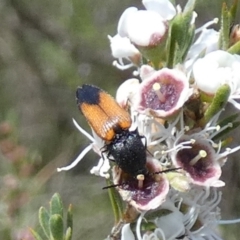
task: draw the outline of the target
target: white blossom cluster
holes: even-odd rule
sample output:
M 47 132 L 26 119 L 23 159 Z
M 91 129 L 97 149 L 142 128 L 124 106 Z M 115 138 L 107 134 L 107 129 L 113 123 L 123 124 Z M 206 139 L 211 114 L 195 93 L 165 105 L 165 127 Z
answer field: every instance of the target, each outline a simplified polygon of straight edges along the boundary
M 126 8 L 119 20 L 116 36 L 109 37 L 112 54 L 116 59 L 112 64 L 121 70 L 134 68 L 133 73 L 134 77 L 123 82 L 118 89 L 116 95 L 116 100 L 121 107 L 129 111 L 133 122 L 131 129 L 138 129 L 140 135 L 144 136 L 147 149 L 147 159 L 146 167 L 162 174 L 154 174 L 146 185 L 139 189 L 128 189 L 120 184 L 124 174 L 118 166 L 111 166 L 107 154 L 101 151 L 105 143 L 93 131 L 93 136 L 84 131 L 74 120 L 76 127 L 92 142 L 70 166 L 58 169 L 59 171 L 71 169 L 82 159 L 89 150 L 93 149 L 100 157 L 98 165 L 92 168 L 91 173 L 108 179 L 117 186 L 108 190 L 113 191 L 117 190 L 128 207 L 126 212 L 133 217 L 119 219 L 119 224 L 113 228 L 109 239 L 131 240 L 184 239 L 199 240 L 204 239 L 215 240 L 222 239 L 219 234 L 217 228 L 221 218 L 219 206 L 221 199 L 219 188 L 225 185 L 221 178 L 222 168 L 228 159 L 228 155 L 239 150 L 240 146 L 231 149 L 225 135 L 239 125 L 235 115 L 228 116 L 221 120 L 219 118 L 227 104 L 233 104 L 236 110 L 240 110 L 240 105 L 237 101 L 240 97 L 240 66 L 238 28 L 234 27 L 232 33 L 228 36 L 224 35 L 224 25 L 217 31 L 210 28 L 218 19 L 209 22 L 195 30 L 195 21 L 197 14 L 194 9 L 195 1 L 190 0 L 184 9 L 179 6 L 175 6 L 168 0 L 142 0 L 145 10 L 139 10 L 134 7 Z

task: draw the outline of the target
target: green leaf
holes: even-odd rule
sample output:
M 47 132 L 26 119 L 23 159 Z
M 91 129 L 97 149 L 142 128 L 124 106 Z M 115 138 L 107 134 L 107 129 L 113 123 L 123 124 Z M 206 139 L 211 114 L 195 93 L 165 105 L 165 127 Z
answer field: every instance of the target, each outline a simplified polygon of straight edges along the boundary
M 50 236 L 49 221 L 49 214 L 45 208 L 43 207 L 42 206 L 39 210 L 39 222 L 42 228 L 44 233 L 45 233 L 46 237 L 49 238 Z
M 171 212 L 172 214 L 172 211 L 167 209 L 160 209 L 156 210 L 157 211 L 147 213 L 147 217 L 149 217 L 146 219 L 153 220 L 153 222 L 155 218 L 160 217 L 166 216 L 170 214 Z
M 69 228 L 73 229 L 73 215 L 72 208 L 72 204 L 70 204 L 68 209 L 67 216 L 67 228 L 71 227 Z
M 147 221 L 145 223 L 145 221 L 141 223 L 141 230 L 142 232 L 146 232 L 150 231 L 153 232 L 157 227 L 157 226 L 153 221 L 149 221 L 149 220 Z M 137 230 L 137 223 L 135 222 L 130 224 L 131 228 L 131 229 L 135 234 Z
M 236 43 L 230 47 L 227 51 L 228 52 L 232 54 L 240 54 L 240 41 Z
M 50 219 L 49 223 L 50 227 L 51 237 L 52 240 L 63 240 L 63 235 L 64 237 L 63 233 L 64 229 L 63 228 L 63 221 L 62 216 L 58 214 L 55 214 L 51 216 Z
M 222 140 L 222 137 L 231 131 L 237 128 L 240 124 L 240 122 L 238 121 L 234 121 L 239 117 L 239 113 L 237 113 L 232 115 L 228 117 L 227 117 L 222 120 L 218 122 L 218 124 L 221 128 L 229 124 L 230 123 L 232 123 L 232 126 L 225 129 L 226 130 L 221 131 L 216 135 L 213 137 L 214 142 L 215 141 L 219 139 Z
M 108 188 L 109 199 L 110 199 L 111 204 L 114 216 L 115 223 L 118 223 L 122 218 L 123 214 L 123 210 L 122 201 L 119 195 L 114 187 L 110 187 L 112 188 Z M 110 186 L 111 184 L 110 180 L 106 178 L 107 186 Z
M 150 231 L 154 231 L 157 227 L 157 225 L 153 222 L 149 222 L 151 221 L 147 222 L 143 222 L 141 225 L 141 231 L 146 232 Z
M 229 85 L 227 84 L 225 84 L 220 87 L 219 88 L 215 94 L 215 95 L 213 98 L 211 103 L 204 114 L 204 116 L 202 120 L 201 121 L 201 125 L 203 125 L 203 126 L 216 114 L 221 110 L 222 110 L 228 101 L 228 99 L 230 95 L 231 90 Z
M 195 35 L 195 25 L 191 25 L 188 31 L 188 38 L 186 40 L 185 49 L 183 49 L 182 56 L 183 61 L 185 59 L 190 48 L 193 42 Z
M 63 206 L 62 201 L 59 194 L 57 193 L 55 193 L 52 198 L 50 202 L 50 213 L 51 215 L 58 214 L 63 218 Z
M 30 230 L 32 234 L 36 240 L 43 240 L 37 232 L 30 228 Z
M 211 103 L 213 98 L 213 96 L 201 91 L 200 92 L 200 97 L 202 102 Z
M 173 20 L 170 25 L 168 40 L 168 44 L 167 63 L 167 67 L 171 68 L 177 64 L 182 63 L 193 40 L 194 32 L 194 27 L 191 23 L 193 11 L 189 11 L 187 12 L 181 13 L 176 16 Z
M 71 240 L 72 236 L 72 229 L 69 227 L 68 226 L 66 233 L 65 240 Z
M 142 53 L 143 57 L 150 61 L 156 70 L 162 68 L 166 60 L 166 48 L 168 36 L 168 34 L 166 33 L 161 40 L 161 41 L 157 46 L 153 47 L 138 47 L 139 51 Z
M 231 18 L 231 20 L 233 23 L 236 17 L 238 6 L 238 4 L 239 0 L 234 0 L 233 4 L 231 6 L 230 12 Z
M 43 207 L 42 206 L 39 210 L 39 219 L 40 225 L 38 230 L 37 231 L 31 230 L 36 240 L 43 240 L 42 237 L 46 240 L 46 239 L 51 240 L 61 240 L 65 239 L 64 237 L 64 233 L 63 210 L 63 205 L 59 194 L 55 193 L 51 199 L 50 204 L 50 213 Z M 65 224 L 67 229 L 66 232 L 66 239 L 69 240 L 72 238 L 73 215 L 72 210 L 72 205 L 70 204 L 68 209 L 67 216 L 66 224 Z
M 229 122 L 233 122 L 234 121 L 239 117 L 239 113 L 238 113 L 231 115 L 218 122 L 218 124 L 221 128 L 222 127 L 229 123 Z
M 177 42 L 175 43 L 174 52 L 175 50 L 173 57 L 174 57 L 173 60 L 173 65 L 174 67 L 177 63 L 181 63 L 182 61 L 182 50 L 179 46 Z
M 188 1 L 184 8 L 183 12 L 191 12 L 195 9 L 196 1 L 197 0 L 188 0 Z
M 225 50 L 227 50 L 229 46 L 230 34 L 229 34 L 231 22 L 231 15 L 229 11 L 225 2 L 222 5 L 221 21 L 220 36 L 220 40 L 219 45 L 220 49 Z
M 235 129 L 236 129 L 240 126 L 240 122 L 238 121 L 236 122 L 232 122 L 232 126 L 227 128 L 216 135 L 212 138 L 214 141 L 219 140 L 223 141 L 223 137 L 227 134 L 234 130 Z

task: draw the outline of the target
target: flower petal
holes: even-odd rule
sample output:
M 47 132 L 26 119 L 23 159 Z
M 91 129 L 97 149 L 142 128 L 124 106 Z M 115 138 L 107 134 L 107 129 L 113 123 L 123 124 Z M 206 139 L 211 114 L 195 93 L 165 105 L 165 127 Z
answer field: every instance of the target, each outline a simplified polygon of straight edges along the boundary
M 128 17 L 132 14 L 138 11 L 139 10 L 135 7 L 130 7 L 126 9 L 122 14 L 120 18 L 118 23 L 118 27 L 117 29 L 118 33 L 121 37 L 125 37 L 128 36 L 127 31 L 127 25 Z
M 155 11 L 160 14 L 163 19 L 167 20 L 171 20 L 176 14 L 176 10 L 172 3 L 168 0 L 142 0 L 143 4 L 147 10 Z

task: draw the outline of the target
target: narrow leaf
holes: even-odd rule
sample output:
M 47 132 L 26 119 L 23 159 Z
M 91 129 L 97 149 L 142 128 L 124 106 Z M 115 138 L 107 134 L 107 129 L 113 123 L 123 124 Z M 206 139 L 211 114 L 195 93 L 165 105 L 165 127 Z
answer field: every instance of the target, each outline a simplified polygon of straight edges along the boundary
M 58 214 L 55 214 L 50 217 L 49 226 L 50 224 L 51 238 L 54 240 L 63 240 L 64 235 L 63 234 L 63 221 L 62 217 Z
M 68 209 L 67 216 L 67 228 L 71 227 L 69 228 L 73 229 L 73 215 L 72 208 L 72 204 L 70 204 Z
M 224 136 L 229 133 L 235 129 L 236 129 L 240 126 L 240 122 L 233 122 L 231 127 L 229 127 L 222 131 L 211 139 L 215 140 L 214 141 L 218 140 L 222 140 L 223 136 Z
M 236 43 L 227 50 L 227 52 L 231 53 L 232 54 L 240 54 L 240 41 Z
M 227 50 L 229 46 L 229 33 L 231 21 L 230 18 L 230 14 L 227 7 L 226 3 L 224 2 L 222 6 L 221 21 L 220 38 L 220 49 Z
M 71 240 L 72 238 L 72 229 L 69 227 L 68 226 L 66 233 L 65 240 Z
M 114 216 L 115 223 L 117 223 L 122 219 L 123 213 L 123 209 L 121 204 L 122 202 L 119 196 L 119 195 L 116 194 L 116 189 L 112 187 L 113 188 L 108 188 L 108 192 L 112 208 Z M 111 180 L 107 179 L 106 178 L 107 186 L 111 185 L 110 181 Z
M 63 205 L 59 194 L 57 193 L 55 193 L 52 198 L 50 202 L 50 213 L 51 215 L 58 214 L 62 217 L 63 217 Z
M 231 7 L 230 12 L 231 18 L 231 20 L 233 23 L 236 17 L 238 6 L 238 4 L 239 0 L 234 0 L 234 1 Z
M 184 8 L 183 12 L 187 12 L 192 11 L 195 9 L 196 1 L 197 0 L 188 0 L 188 1 Z
M 49 221 L 49 214 L 45 208 L 43 207 L 42 206 L 39 210 L 39 222 L 42 228 L 44 233 L 45 233 L 46 237 L 49 238 L 50 236 Z
M 34 230 L 30 228 L 30 230 L 32 234 L 35 239 L 36 240 L 43 240 L 38 233 Z
M 177 64 L 182 62 L 182 50 L 179 46 L 177 42 L 174 44 L 176 44 L 175 48 L 173 49 L 175 49 L 173 57 L 174 57 L 173 60 L 173 66 L 177 65 Z
M 195 25 L 191 25 L 193 26 L 190 26 L 188 33 L 188 36 L 186 40 L 185 48 L 182 54 L 182 59 L 185 59 L 190 48 L 193 42 L 195 35 Z
M 212 102 L 207 109 L 201 122 L 201 126 L 202 124 L 203 126 L 216 114 L 221 110 L 223 109 L 227 102 L 230 94 L 230 86 L 227 84 L 225 84 L 220 87 L 219 88 L 215 94 L 214 98 L 213 98 Z
M 231 115 L 218 122 L 218 125 L 222 127 L 229 123 L 229 122 L 233 122 L 234 121 L 239 117 L 239 113 L 237 113 L 232 115 Z
M 191 24 L 192 17 L 193 11 L 188 11 L 190 12 L 182 13 L 178 14 L 173 20 L 171 24 L 169 29 L 168 44 L 167 63 L 167 67 L 171 68 L 176 64 L 183 61 L 183 60 L 186 55 L 186 53 L 190 46 L 193 39 L 194 32 L 188 30 L 193 27 Z

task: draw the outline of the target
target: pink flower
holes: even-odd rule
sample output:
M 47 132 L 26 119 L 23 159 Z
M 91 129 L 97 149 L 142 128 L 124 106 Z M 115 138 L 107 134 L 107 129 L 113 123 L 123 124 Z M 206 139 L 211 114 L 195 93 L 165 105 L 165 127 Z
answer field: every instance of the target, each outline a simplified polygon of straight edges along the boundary
M 118 167 L 114 166 L 112 170 L 113 174 L 113 180 L 114 184 L 120 185 L 117 188 L 123 200 L 127 202 L 137 209 L 137 210 L 144 211 L 157 208 L 164 202 L 169 190 L 169 184 L 164 174 L 150 174 L 157 172 L 162 171 L 160 163 L 156 159 L 152 159 L 148 158 L 147 160 L 146 167 L 150 173 L 149 175 L 143 176 L 144 180 L 140 180 L 126 174 Z
M 216 186 L 214 187 L 224 186 L 223 182 L 219 180 L 222 172 L 219 162 L 220 155 L 216 153 L 211 144 L 205 139 L 199 137 L 193 136 L 183 135 L 178 141 L 175 145 L 183 145 L 188 142 L 188 144 L 184 147 L 178 151 L 175 151 L 172 155 L 172 161 L 176 167 L 180 167 L 185 171 L 191 182 L 197 185 L 206 186 Z
M 141 69 L 141 74 L 143 81 L 140 85 L 136 98 L 135 109 L 141 113 L 153 115 L 157 117 L 167 117 L 172 115 L 178 111 L 188 99 L 192 93 L 192 89 L 189 88 L 189 83 L 187 78 L 184 73 L 178 70 L 174 69 L 170 69 L 164 68 L 158 71 L 154 71 L 153 69 L 149 69 L 149 65 L 148 67 L 143 66 Z

